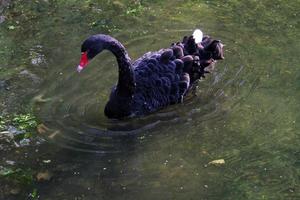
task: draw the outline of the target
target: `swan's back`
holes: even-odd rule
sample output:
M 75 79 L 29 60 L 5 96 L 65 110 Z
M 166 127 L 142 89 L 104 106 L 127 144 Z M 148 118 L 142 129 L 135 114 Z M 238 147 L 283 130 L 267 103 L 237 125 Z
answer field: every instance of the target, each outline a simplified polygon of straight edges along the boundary
M 185 86 L 183 81 L 181 81 L 183 63 L 177 59 L 173 55 L 173 51 L 170 49 L 154 52 L 150 52 L 146 54 L 142 57 L 133 63 L 136 83 L 136 87 L 135 92 L 133 99 L 133 113 L 137 115 L 141 115 L 155 111 L 168 105 L 178 103 L 182 97 L 185 91 L 186 86 Z

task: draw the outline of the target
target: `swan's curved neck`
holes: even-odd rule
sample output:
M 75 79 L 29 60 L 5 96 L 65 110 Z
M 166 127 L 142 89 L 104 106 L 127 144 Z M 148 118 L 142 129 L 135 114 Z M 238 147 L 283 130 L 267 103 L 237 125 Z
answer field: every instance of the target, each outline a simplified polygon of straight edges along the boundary
M 109 50 L 110 51 L 115 55 L 118 63 L 119 71 L 119 76 L 117 86 L 117 94 L 124 97 L 131 96 L 133 95 L 135 88 L 135 81 L 134 72 L 133 68 L 131 64 L 131 60 L 125 48 L 119 41 L 112 37 L 107 35 L 99 34 L 100 35 L 96 35 L 97 39 L 97 43 L 99 44 L 98 49 L 99 47 L 98 52 L 100 52 L 105 49 Z

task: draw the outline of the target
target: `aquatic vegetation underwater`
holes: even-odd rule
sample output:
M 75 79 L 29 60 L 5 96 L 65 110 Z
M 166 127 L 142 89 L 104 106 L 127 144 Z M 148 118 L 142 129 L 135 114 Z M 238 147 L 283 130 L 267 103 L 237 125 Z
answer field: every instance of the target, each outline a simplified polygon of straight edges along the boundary
M 300 174 L 299 101 L 300 78 L 299 69 L 299 16 L 300 5 L 298 0 L 284 1 L 279 0 L 249 1 L 244 0 L 214 1 L 192 0 L 185 1 L 111 0 L 91 0 L 87 1 L 71 0 L 42 0 L 32 1 L 18 0 L 12 1 L 4 0 L 0 6 L 0 176 L 0 199 L 191 199 L 300 199 Z M 190 35 L 196 27 L 214 38 L 220 38 L 225 45 L 226 60 L 218 63 L 211 75 L 198 82 L 195 94 L 190 96 L 182 103 L 143 117 L 121 120 L 111 120 L 106 118 L 103 111 L 111 89 L 117 79 L 117 68 L 115 59 L 110 53 L 102 53 L 79 77 L 74 68 L 80 55 L 79 47 L 82 41 L 90 35 L 101 33 L 111 35 L 122 42 L 134 60 L 144 53 L 167 47 L 173 42 L 181 40 L 183 35 Z

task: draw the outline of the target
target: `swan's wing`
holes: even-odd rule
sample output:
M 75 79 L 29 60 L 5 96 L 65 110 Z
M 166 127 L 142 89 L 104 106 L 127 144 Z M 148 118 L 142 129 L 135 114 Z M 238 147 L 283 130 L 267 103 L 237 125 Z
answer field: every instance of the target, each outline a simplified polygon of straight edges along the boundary
M 135 104 L 141 107 L 148 112 L 150 112 L 166 106 L 172 104 L 179 103 L 181 98 L 179 83 L 180 85 L 180 75 L 183 71 L 183 62 L 180 60 L 174 57 L 171 49 L 155 52 L 150 55 L 148 55 L 142 59 L 137 60 L 135 63 L 136 93 L 135 98 Z

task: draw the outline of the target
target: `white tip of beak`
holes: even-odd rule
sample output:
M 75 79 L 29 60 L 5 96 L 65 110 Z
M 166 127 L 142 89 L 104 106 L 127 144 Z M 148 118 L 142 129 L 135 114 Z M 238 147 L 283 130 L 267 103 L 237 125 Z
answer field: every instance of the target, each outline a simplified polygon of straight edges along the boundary
M 201 41 L 202 43 L 203 35 L 203 34 L 201 30 L 200 29 L 196 29 L 193 33 L 193 38 L 194 38 L 196 43 L 199 44 Z
M 80 65 L 78 65 L 77 68 L 77 72 L 80 73 L 83 69 L 84 68 Z

